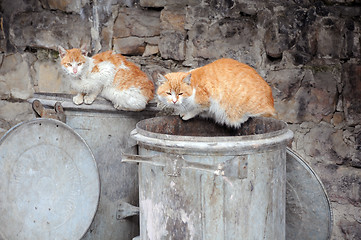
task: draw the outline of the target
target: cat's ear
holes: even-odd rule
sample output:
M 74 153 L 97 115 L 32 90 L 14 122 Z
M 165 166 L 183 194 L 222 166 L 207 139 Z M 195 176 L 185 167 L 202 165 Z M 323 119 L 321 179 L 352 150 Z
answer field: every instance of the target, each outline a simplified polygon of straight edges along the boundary
M 80 49 L 82 53 L 82 55 L 87 56 L 88 54 L 87 45 L 86 44 L 82 44 L 81 48 Z
M 165 77 L 165 76 L 160 73 L 158 73 L 158 82 L 157 80 L 158 84 L 159 85 L 160 85 L 166 82 L 167 81 L 168 81 Z
M 183 82 L 189 85 L 191 84 L 191 74 L 188 74 L 183 80 Z
M 60 57 L 62 58 L 66 55 L 67 51 L 61 46 L 58 46 L 58 49 Z

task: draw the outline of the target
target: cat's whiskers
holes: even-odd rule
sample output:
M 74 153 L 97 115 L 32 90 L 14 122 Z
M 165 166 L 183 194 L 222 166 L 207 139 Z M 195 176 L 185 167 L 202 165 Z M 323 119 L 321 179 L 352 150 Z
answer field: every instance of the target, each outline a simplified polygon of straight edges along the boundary
M 163 103 L 162 101 L 158 101 L 157 103 L 157 107 L 160 111 L 163 110 L 168 107 L 168 106 Z

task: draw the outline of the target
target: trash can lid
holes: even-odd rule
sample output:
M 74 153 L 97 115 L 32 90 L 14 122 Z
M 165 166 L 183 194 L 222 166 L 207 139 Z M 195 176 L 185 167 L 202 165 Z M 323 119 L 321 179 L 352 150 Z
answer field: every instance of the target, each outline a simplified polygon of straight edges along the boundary
M 286 176 L 286 239 L 299 240 L 307 239 L 322 240 L 330 239 L 332 228 L 332 213 L 328 196 L 322 183 L 316 174 L 308 164 L 295 152 L 287 147 Z
M 7 239 L 79 239 L 85 234 L 93 219 L 98 205 L 100 189 L 100 184 L 98 171 L 94 157 L 85 141 L 67 125 L 57 120 L 40 118 L 18 124 L 7 132 L 0 141 L 0 238 Z

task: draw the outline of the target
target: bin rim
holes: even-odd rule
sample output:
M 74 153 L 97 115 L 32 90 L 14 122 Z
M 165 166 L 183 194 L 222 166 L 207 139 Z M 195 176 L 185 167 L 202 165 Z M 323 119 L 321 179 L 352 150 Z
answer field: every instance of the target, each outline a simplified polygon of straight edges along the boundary
M 142 128 L 141 126 L 146 121 L 152 121 L 158 118 L 165 118 L 164 116 L 162 117 L 158 117 L 146 119 L 141 121 L 136 124 L 136 128 L 131 132 L 131 136 L 138 144 L 150 149 L 165 152 L 194 154 L 191 152 L 195 151 L 195 154 L 204 153 L 216 153 L 221 152 L 226 155 L 237 155 L 251 153 L 258 150 L 263 151 L 267 149 L 278 147 L 283 144 L 286 148 L 286 142 L 293 138 L 293 132 L 288 129 L 287 123 L 276 119 L 268 119 L 271 121 L 276 121 L 282 125 L 281 129 L 267 133 L 239 136 L 215 136 L 211 137 L 199 136 L 191 136 L 175 135 L 151 132 Z M 180 117 L 178 116 L 165 116 L 168 117 Z M 266 119 L 261 117 L 256 117 L 259 118 Z
M 144 136 L 154 138 L 166 140 L 184 141 L 188 141 L 190 140 L 194 141 L 207 142 L 214 142 L 216 137 L 218 142 L 234 141 L 255 140 L 269 138 L 280 135 L 285 134 L 288 130 L 288 124 L 281 120 L 271 118 L 259 117 L 254 117 L 254 119 L 265 119 L 268 121 L 275 121 L 279 124 L 282 125 L 280 130 L 278 130 L 266 133 L 256 134 L 251 135 L 233 136 L 190 136 L 178 135 L 159 133 L 152 132 L 144 129 L 140 126 L 145 122 L 163 118 L 179 118 L 179 116 L 171 115 L 173 116 L 167 116 L 155 117 L 139 121 L 136 125 L 136 129 L 138 133 Z

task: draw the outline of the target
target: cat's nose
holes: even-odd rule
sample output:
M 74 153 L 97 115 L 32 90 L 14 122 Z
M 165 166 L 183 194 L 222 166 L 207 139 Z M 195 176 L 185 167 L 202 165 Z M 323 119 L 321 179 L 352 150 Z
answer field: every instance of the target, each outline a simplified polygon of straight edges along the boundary
M 175 104 L 177 101 L 178 100 L 174 99 L 171 101 Z
M 77 73 L 77 69 L 75 68 L 73 68 L 73 73 Z

